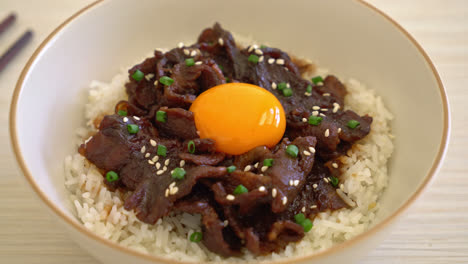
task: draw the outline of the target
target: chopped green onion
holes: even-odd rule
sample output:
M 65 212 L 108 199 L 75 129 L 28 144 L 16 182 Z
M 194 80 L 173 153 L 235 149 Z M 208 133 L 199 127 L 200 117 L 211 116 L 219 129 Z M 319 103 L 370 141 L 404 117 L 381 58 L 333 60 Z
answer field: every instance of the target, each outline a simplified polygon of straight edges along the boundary
M 239 185 L 234 189 L 233 194 L 235 195 L 244 194 L 242 193 L 247 193 L 248 191 L 248 189 L 244 186 L 241 184 Z
M 171 78 L 166 76 L 162 76 L 161 78 L 160 76 L 159 82 L 160 82 L 165 85 L 168 86 L 172 84 L 173 84 L 174 80 Z
M 258 64 L 259 59 L 260 58 L 256 55 L 252 54 L 248 57 L 248 61 L 256 64 L 257 62 Z
M 218 65 L 218 66 L 222 72 L 223 70 L 224 72 L 224 67 L 222 65 Z
M 141 81 L 144 77 L 144 73 L 142 71 L 138 70 L 136 70 L 132 75 L 131 77 L 135 80 L 137 81 Z
M 287 89 L 283 89 L 283 92 L 282 90 L 284 96 L 287 97 L 288 97 L 292 96 L 293 92 L 291 88 L 285 88 Z
M 290 156 L 294 158 L 296 158 L 299 152 L 299 150 L 297 146 L 293 145 L 288 145 L 286 149 L 286 153 Z
M 131 134 L 136 134 L 139 130 L 139 129 L 138 125 L 134 124 L 128 124 L 127 127 L 128 132 Z
M 361 123 L 356 120 L 350 120 L 347 124 L 348 127 L 352 129 L 353 129 L 360 125 L 360 124 Z
M 304 231 L 304 232 L 308 232 L 312 229 L 313 225 L 312 221 L 309 219 L 305 219 L 300 225 L 303 227 Z
M 333 186 L 336 187 L 337 187 L 339 183 L 339 179 L 336 177 L 332 176 L 331 178 L 330 176 L 330 181 Z
M 321 76 L 318 76 L 314 77 L 311 79 L 314 84 L 317 84 L 323 82 L 323 78 Z
M 118 110 L 118 115 L 121 116 L 127 116 L 127 111 L 123 110 Z
M 167 113 L 163 111 L 157 111 L 156 116 L 156 120 L 159 122 L 165 123 L 167 120 Z
M 189 153 L 194 154 L 195 152 L 195 144 L 193 140 L 192 140 L 188 142 L 187 148 Z
M 260 49 L 264 49 L 268 47 L 267 46 L 262 44 L 260 47 Z
M 113 182 L 118 180 L 119 178 L 118 174 L 117 173 L 113 171 L 110 171 L 106 173 L 106 180 L 109 182 Z
M 277 89 L 281 91 L 287 88 L 287 84 L 284 82 L 282 82 L 277 85 Z
M 167 151 L 167 150 L 166 146 L 159 144 L 157 147 L 157 155 L 161 156 L 166 157 Z
M 271 159 L 266 159 L 263 161 L 263 165 L 269 167 L 271 167 L 273 165 L 274 161 L 274 159 L 273 159 L 269 158 Z
M 183 180 L 185 176 L 186 172 L 183 168 L 175 168 L 171 173 L 172 178 L 179 180 Z
M 234 172 L 236 170 L 236 166 L 232 165 L 228 167 L 227 168 L 227 172 L 230 173 Z
M 308 93 L 312 93 L 312 86 L 310 85 L 308 85 L 306 89 L 307 94 Z
M 226 82 L 227 83 L 231 82 L 230 78 L 228 77 L 225 78 Z
M 300 214 L 296 214 L 294 217 L 295 220 L 297 224 L 301 224 L 306 218 L 304 214 L 302 213 L 298 213 Z
M 185 61 L 186 66 L 194 66 L 195 64 L 195 62 L 193 58 L 187 58 Z
M 197 243 L 200 242 L 203 238 L 203 234 L 200 232 L 196 232 L 192 233 L 190 237 L 190 241 L 193 242 Z
M 323 119 L 322 117 L 318 116 L 311 115 L 309 118 L 308 123 L 312 125 L 315 125 L 316 126 L 320 124 Z

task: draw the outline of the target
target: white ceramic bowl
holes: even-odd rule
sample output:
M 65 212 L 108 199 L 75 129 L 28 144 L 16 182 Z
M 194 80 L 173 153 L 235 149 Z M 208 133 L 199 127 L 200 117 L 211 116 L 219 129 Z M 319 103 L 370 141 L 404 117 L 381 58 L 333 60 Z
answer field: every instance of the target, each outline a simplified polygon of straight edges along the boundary
M 449 131 L 449 114 L 447 98 L 438 74 L 428 57 L 412 37 L 397 24 L 378 10 L 358 0 L 340 1 L 162 1 L 141 0 L 137 1 L 99 1 L 84 9 L 59 26 L 39 47 L 26 66 L 18 82 L 12 101 L 10 125 L 12 144 L 20 167 L 36 193 L 81 246 L 105 263 L 177 263 L 144 254 L 116 245 L 93 234 L 82 226 L 73 215 L 65 190 L 62 162 L 65 156 L 73 152 L 72 140 L 75 129 L 84 122 L 83 112 L 88 84 L 93 79 L 108 80 L 117 73 L 120 67 L 129 65 L 157 47 L 173 47 L 180 41 L 195 41 L 200 30 L 218 21 L 227 29 L 241 34 L 254 36 L 258 40 L 317 61 L 341 78 L 354 77 L 376 90 L 396 117 L 393 123 L 395 150 L 389 169 L 390 183 L 381 201 L 380 222 L 366 232 L 346 242 L 318 254 L 289 260 L 281 263 L 348 263 L 356 260 L 378 244 L 398 217 L 418 197 L 437 171 L 445 152 Z

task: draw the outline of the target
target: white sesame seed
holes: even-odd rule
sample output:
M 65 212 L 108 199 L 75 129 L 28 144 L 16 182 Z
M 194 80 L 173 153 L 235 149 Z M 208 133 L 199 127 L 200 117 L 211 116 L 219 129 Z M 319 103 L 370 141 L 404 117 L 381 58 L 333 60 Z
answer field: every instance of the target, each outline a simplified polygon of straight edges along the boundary
M 184 46 L 184 44 L 185 43 L 182 42 L 178 43 L 178 47 L 181 48 L 185 47 Z
M 185 160 L 181 160 L 179 165 L 181 166 L 179 167 L 184 167 L 185 164 Z
M 173 174 L 174 170 L 173 171 L 172 169 L 170 173 Z
M 271 64 L 275 63 L 275 59 L 274 58 L 270 58 L 269 60 L 268 58 L 268 63 Z
M 285 205 L 286 205 L 287 201 L 288 200 L 286 196 L 282 198 L 282 204 Z
M 340 109 L 340 105 L 339 104 L 335 102 L 336 103 L 333 103 L 334 108 L 333 109 L 333 113 L 335 113 Z
M 264 176 L 264 174 L 259 174 L 259 176 Z
M 307 122 L 307 119 L 306 118 L 302 118 L 302 122 L 305 122 L 303 123 Z
M 154 77 L 154 74 L 150 73 L 146 75 L 145 74 L 145 78 L 147 81 L 151 81 L 149 80 Z
M 263 62 L 264 58 L 264 56 L 260 56 L 258 62 Z
M 291 186 L 295 185 L 294 184 L 293 180 L 289 180 L 289 185 Z
M 313 209 L 317 208 L 317 205 L 314 205 L 310 206 L 311 209 Z
M 159 156 L 155 155 L 152 159 L 153 162 L 157 162 L 159 160 Z
M 343 190 L 344 190 L 344 185 L 342 184 L 340 184 L 340 189 Z
M 342 129 L 340 128 L 338 128 L 337 131 L 337 133 L 341 133 Z
M 124 122 L 128 122 L 128 118 L 126 117 L 124 117 L 123 120 Z
M 253 45 L 249 47 L 248 50 L 249 53 L 253 51 L 255 49 L 254 45 Z
M 312 154 L 308 151 L 304 150 L 303 153 L 304 155 L 309 156 Z
M 150 144 L 154 147 L 157 145 L 156 141 L 152 139 L 150 139 Z
M 334 168 L 338 168 L 338 164 L 336 163 L 332 163 L 332 167 Z
M 314 116 L 318 116 L 319 112 L 317 111 L 313 111 L 312 114 Z
M 190 54 L 191 57 L 195 57 L 197 55 L 197 51 L 196 50 L 192 50 Z
M 309 147 L 309 151 L 312 153 L 316 153 L 314 152 L 316 151 L 314 147 Z
M 244 171 L 250 171 L 251 169 L 251 165 L 247 165 L 244 169 Z
M 136 116 L 134 116 L 132 117 L 136 120 L 140 120 L 140 118 Z
M 289 81 L 286 85 L 287 88 L 291 88 Z
M 259 191 L 263 192 L 267 190 L 266 189 L 264 186 L 260 186 L 259 189 Z
M 141 153 L 145 153 L 146 152 L 146 148 L 147 147 L 143 146 L 140 151 Z
M 285 64 L 284 63 L 284 59 L 277 59 L 276 62 L 276 64 L 281 65 Z
M 157 175 L 160 175 L 165 172 L 162 170 L 158 170 L 157 173 Z
M 254 167 L 257 168 L 258 168 L 259 164 L 259 162 L 258 162 L 256 163 L 255 163 Z
M 189 56 L 190 55 L 190 51 L 188 49 L 184 49 L 183 51 L 184 55 Z
M 150 153 L 146 153 L 145 155 L 145 159 L 146 158 L 150 157 L 151 154 Z
M 323 85 L 323 82 L 319 82 L 317 83 L 315 84 L 317 85 Z
M 271 85 L 272 89 L 277 89 L 277 84 L 274 82 L 273 81 Z
M 261 171 L 264 172 L 268 169 L 268 166 L 262 166 Z
M 172 182 L 169 186 L 171 188 L 173 188 L 176 184 L 176 182 Z
M 168 169 L 167 166 L 164 166 L 162 170 L 165 171 Z
M 317 184 L 313 184 L 313 188 L 315 189 L 319 186 Z
M 257 55 L 263 55 L 263 51 L 260 49 L 256 49 L 255 52 Z
M 154 83 L 155 87 L 156 86 L 158 85 L 158 81 L 157 79 Z
M 326 129 L 325 133 L 324 131 L 324 136 L 327 137 L 329 137 L 330 132 L 329 129 Z
M 301 210 L 304 214 L 306 212 L 306 208 L 304 207 L 303 206 Z
M 288 71 L 290 70 L 286 67 L 284 67 L 284 70 Z
M 221 38 L 219 38 L 218 41 L 219 45 L 223 46 L 224 44 L 224 40 Z
M 150 165 L 154 165 L 155 164 L 152 160 L 148 160 L 148 162 Z
M 312 109 L 315 110 L 320 110 L 320 107 L 318 106 L 313 106 Z
M 164 163 L 167 167 L 168 166 L 170 162 L 170 159 L 166 159 Z
M 322 113 L 318 114 L 323 117 L 327 116 L 326 115 Z
M 330 181 L 326 178 L 323 178 L 323 180 L 327 183 Z
M 306 92 L 303 94 L 309 97 L 313 94 Z
M 294 180 L 294 186 L 298 186 L 300 181 L 298 180 Z
M 165 197 L 168 197 L 169 195 L 169 189 L 166 189 L 165 192 Z
M 155 165 L 158 170 L 160 169 L 161 165 L 158 161 Z
M 202 63 L 202 61 L 199 61 L 195 62 L 195 65 L 201 65 Z
M 323 108 L 321 109 L 320 110 L 325 112 L 329 110 L 327 108 Z
M 274 188 L 272 190 L 272 197 L 275 198 L 277 194 L 277 190 L 278 189 Z
M 229 222 L 228 220 L 224 220 L 223 223 L 224 227 L 228 226 Z
M 323 96 L 330 96 L 330 93 L 325 93 L 323 94 L 321 95 Z
M 178 187 L 173 187 L 175 188 L 170 189 L 170 194 L 173 195 L 177 193 L 178 191 Z
M 235 199 L 236 198 L 232 195 L 230 194 L 226 196 L 226 199 L 231 201 Z

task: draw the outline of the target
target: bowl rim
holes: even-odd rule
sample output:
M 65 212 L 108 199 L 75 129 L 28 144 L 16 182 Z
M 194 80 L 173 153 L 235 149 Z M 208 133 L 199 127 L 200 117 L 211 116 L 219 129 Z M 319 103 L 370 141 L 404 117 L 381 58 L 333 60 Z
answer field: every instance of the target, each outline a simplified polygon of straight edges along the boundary
M 305 261 L 318 260 L 330 255 L 334 252 L 348 248 L 362 240 L 376 233 L 396 220 L 402 213 L 406 211 L 431 183 L 434 179 L 441 165 L 447 151 L 451 124 L 448 98 L 444 86 L 438 73 L 433 63 L 430 58 L 413 36 L 394 20 L 382 11 L 378 9 L 373 5 L 362 0 L 353 0 L 385 19 L 398 29 L 417 49 L 424 58 L 437 82 L 439 89 L 444 113 L 443 114 L 443 132 L 438 152 L 429 171 L 425 177 L 422 183 L 409 199 L 404 202 L 395 212 L 364 232 L 350 239 L 319 252 L 309 255 L 267 262 L 268 263 L 282 264 Z M 104 238 L 90 231 L 83 225 L 71 217 L 62 212 L 47 196 L 35 181 L 24 159 L 18 142 L 16 116 L 19 98 L 24 81 L 31 67 L 38 56 L 51 40 L 66 26 L 72 21 L 84 13 L 106 1 L 104 0 L 96 0 L 83 8 L 68 18 L 50 33 L 42 42 L 33 53 L 24 67 L 21 73 L 14 90 L 11 102 L 9 115 L 10 139 L 14 155 L 21 170 L 31 187 L 45 204 L 61 219 L 89 238 L 101 243 L 109 247 L 141 259 L 162 263 L 188 264 L 189 262 L 174 260 L 140 252 L 120 245 Z

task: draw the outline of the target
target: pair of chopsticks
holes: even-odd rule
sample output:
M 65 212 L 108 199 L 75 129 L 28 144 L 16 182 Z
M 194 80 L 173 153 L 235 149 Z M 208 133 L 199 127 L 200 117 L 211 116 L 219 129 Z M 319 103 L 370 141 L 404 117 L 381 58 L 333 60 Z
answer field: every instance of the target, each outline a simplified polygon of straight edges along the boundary
M 13 45 L 9 47 L 5 53 L 1 55 L 0 60 L 0 73 L 8 64 L 23 48 L 30 40 L 31 39 L 33 34 L 31 30 L 27 30 Z M 0 35 L 4 33 L 14 22 L 16 20 L 16 16 L 15 14 L 11 14 L 1 22 L 0 23 Z

